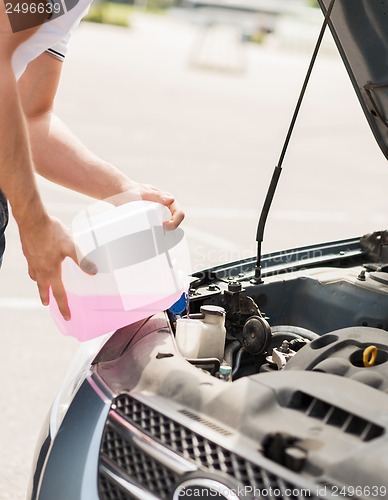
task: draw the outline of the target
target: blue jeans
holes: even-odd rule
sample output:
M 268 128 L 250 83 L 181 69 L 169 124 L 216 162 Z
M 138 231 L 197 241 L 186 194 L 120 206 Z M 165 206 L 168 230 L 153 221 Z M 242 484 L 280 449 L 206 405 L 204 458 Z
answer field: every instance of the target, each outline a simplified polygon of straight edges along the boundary
M 5 248 L 5 229 L 8 223 L 8 206 L 7 201 L 3 193 L 0 190 L 0 267 L 1 265 L 3 256 Z

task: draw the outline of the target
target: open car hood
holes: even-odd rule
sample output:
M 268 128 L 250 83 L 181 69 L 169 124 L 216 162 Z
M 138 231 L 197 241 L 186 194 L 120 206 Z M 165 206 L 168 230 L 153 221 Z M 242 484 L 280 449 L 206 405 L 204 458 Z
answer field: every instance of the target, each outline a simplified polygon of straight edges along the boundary
M 388 0 L 335 0 L 329 23 L 334 38 L 348 72 L 367 119 L 377 141 L 386 158 L 388 159 Z M 325 15 L 331 0 L 318 0 Z

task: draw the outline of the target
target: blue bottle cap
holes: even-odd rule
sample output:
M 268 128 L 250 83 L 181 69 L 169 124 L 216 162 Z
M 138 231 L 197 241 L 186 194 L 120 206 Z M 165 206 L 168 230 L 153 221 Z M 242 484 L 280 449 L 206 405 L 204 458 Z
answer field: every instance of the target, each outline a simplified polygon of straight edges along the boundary
M 175 303 L 168 309 L 175 315 L 179 315 L 183 313 L 184 310 L 185 312 L 186 306 L 186 295 L 187 294 L 183 293 L 176 303 Z

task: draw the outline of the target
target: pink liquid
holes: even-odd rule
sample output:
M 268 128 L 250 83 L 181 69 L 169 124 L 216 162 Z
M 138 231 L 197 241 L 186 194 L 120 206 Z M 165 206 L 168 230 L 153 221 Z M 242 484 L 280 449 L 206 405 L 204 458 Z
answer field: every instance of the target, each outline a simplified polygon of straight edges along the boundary
M 71 313 L 71 321 L 65 321 L 59 311 L 55 300 L 51 294 L 50 299 L 50 311 L 60 330 L 65 335 L 69 335 L 75 337 L 82 342 L 114 331 L 120 328 L 151 316 L 172 306 L 180 297 L 182 292 L 179 291 L 174 294 L 169 296 L 138 296 L 140 297 L 133 296 L 123 302 L 131 305 L 131 310 L 124 311 L 121 296 L 82 296 L 72 293 L 68 293 L 68 302 Z

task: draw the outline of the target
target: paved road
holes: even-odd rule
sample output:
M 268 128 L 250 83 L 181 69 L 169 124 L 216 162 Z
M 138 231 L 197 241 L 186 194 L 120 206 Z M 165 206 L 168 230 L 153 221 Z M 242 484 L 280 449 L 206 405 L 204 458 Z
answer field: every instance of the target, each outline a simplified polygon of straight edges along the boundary
M 119 166 L 133 177 L 172 190 L 186 208 L 187 216 L 185 223 L 195 268 L 253 254 L 256 222 L 263 198 L 283 141 L 307 64 L 308 52 L 289 50 L 273 41 L 263 46 L 250 47 L 244 54 L 246 71 L 242 73 L 217 70 L 203 70 L 188 63 L 198 39 L 197 29 L 169 19 L 136 17 L 132 31 L 84 24 L 74 36 L 57 103 L 58 112 L 78 135 L 96 152 Z M 285 164 L 281 182 L 268 223 L 265 250 L 354 235 L 387 226 L 388 198 L 385 194 L 388 181 L 388 167 L 369 131 L 342 65 L 330 49 L 321 58 L 315 72 Z M 24 499 L 36 439 L 42 422 L 77 344 L 57 332 L 47 310 L 39 305 L 34 285 L 28 278 L 15 225 L 11 224 L 8 233 L 8 249 L 0 278 L 2 283 L 0 297 L 2 356 L 0 367 L 1 386 L 0 467 L 0 500 Z M 41 181 L 42 192 L 49 210 L 67 223 L 91 200 Z M 225 41 L 222 49 L 227 56 L 235 49 Z

